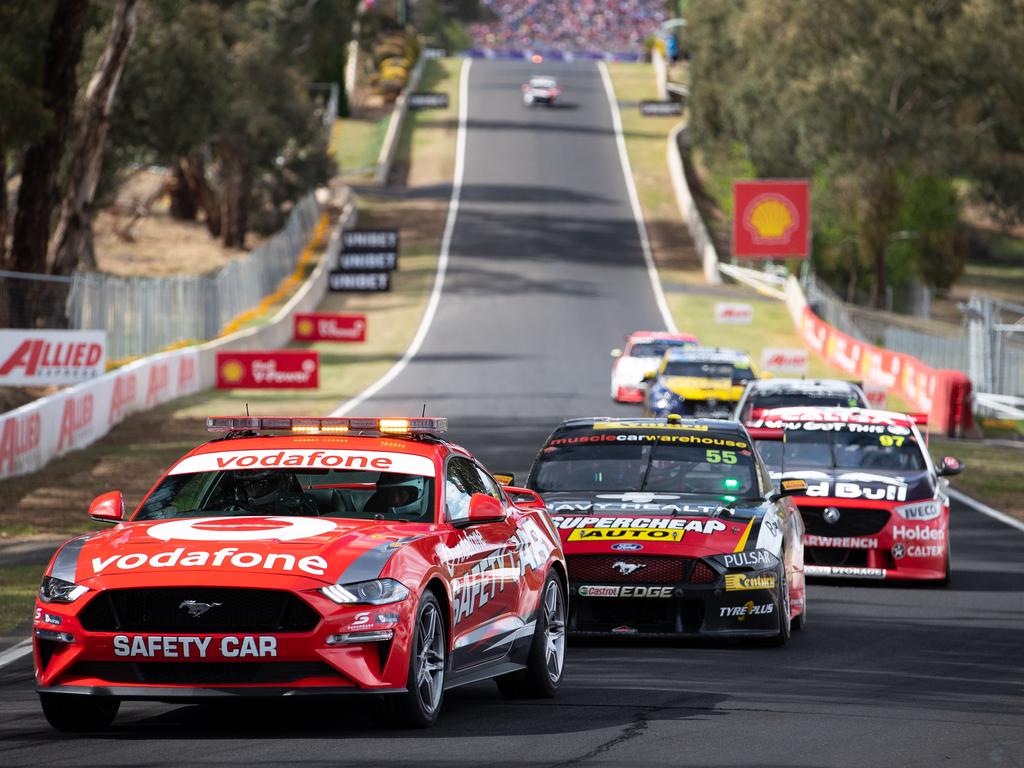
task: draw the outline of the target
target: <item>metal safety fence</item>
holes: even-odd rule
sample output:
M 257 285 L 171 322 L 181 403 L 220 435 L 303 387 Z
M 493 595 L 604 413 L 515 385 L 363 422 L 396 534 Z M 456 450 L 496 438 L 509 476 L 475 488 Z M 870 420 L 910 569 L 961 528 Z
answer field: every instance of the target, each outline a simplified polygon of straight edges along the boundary
M 99 329 L 107 331 L 107 358 L 114 360 L 150 354 L 180 342 L 215 338 L 230 321 L 256 306 L 296 269 L 299 259 L 320 217 L 320 204 L 311 192 L 292 209 L 284 228 L 254 250 L 210 275 L 183 275 L 153 278 L 129 278 L 94 272 L 77 272 L 67 278 L 0 271 L 0 327 Z

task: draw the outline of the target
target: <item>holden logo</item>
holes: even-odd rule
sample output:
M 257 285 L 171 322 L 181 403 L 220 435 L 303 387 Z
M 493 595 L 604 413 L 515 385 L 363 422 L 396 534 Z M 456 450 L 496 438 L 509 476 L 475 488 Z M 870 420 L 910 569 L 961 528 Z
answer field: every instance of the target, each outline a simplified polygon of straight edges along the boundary
M 622 561 L 617 561 L 612 566 L 612 568 L 618 571 L 622 576 L 628 576 L 641 568 L 646 567 L 645 564 L 629 563 Z
M 193 600 L 186 600 L 179 604 L 179 608 L 183 608 L 187 610 L 192 618 L 199 618 L 211 609 L 222 605 L 222 603 L 206 603 Z
M 892 556 L 896 559 L 902 559 L 905 555 L 905 545 L 902 543 L 897 543 L 891 548 Z
M 839 509 L 832 507 L 826 507 L 824 510 L 822 515 L 824 522 L 830 525 L 836 524 L 839 520 L 841 516 Z

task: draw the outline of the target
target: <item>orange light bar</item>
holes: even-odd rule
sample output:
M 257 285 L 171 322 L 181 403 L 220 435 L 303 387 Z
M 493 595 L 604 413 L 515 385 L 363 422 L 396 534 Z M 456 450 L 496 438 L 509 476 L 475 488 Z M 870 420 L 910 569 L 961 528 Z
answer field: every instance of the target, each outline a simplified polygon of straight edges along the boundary
M 448 431 L 448 418 L 438 417 L 394 418 L 332 417 L 317 418 L 303 417 L 207 417 L 207 428 L 209 432 L 217 433 L 240 432 L 264 432 L 283 431 L 307 434 L 336 434 L 349 432 L 391 434 L 438 434 Z

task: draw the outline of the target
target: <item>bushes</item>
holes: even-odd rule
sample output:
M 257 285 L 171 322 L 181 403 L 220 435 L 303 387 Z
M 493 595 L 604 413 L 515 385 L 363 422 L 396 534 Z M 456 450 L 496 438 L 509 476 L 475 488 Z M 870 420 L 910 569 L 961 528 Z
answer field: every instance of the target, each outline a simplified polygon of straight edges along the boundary
M 408 84 L 409 75 L 420 55 L 419 41 L 412 29 L 404 30 L 383 30 L 379 32 L 371 50 L 375 69 L 370 81 L 376 91 L 390 101 L 394 100 Z

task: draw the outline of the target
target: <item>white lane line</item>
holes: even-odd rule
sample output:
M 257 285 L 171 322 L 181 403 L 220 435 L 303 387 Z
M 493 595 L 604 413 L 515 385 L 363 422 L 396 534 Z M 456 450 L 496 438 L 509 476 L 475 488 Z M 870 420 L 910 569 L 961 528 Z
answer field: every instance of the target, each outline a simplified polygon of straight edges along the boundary
M 8 665 L 32 652 L 32 648 L 31 639 L 25 639 L 0 654 L 0 668 Z
M 465 58 L 460 71 L 459 106 L 459 116 L 453 185 L 434 283 L 426 309 L 414 338 L 402 356 L 383 376 L 360 393 L 334 410 L 329 416 L 341 416 L 349 413 L 371 398 L 395 379 L 406 367 L 418 352 L 430 328 L 440 302 L 448 266 L 450 249 L 460 202 L 464 176 L 468 109 L 469 75 L 472 59 Z
M 666 298 L 654 260 L 641 206 L 625 144 L 621 116 L 611 79 L 604 61 L 599 61 L 598 66 L 611 112 L 619 158 L 626 184 L 633 216 L 635 220 L 647 270 L 657 305 L 666 329 L 672 333 L 677 333 L 678 329 L 669 309 Z
M 949 495 L 958 502 L 963 504 L 973 509 L 978 512 L 994 519 L 1018 530 L 1024 532 L 1024 522 L 1020 521 L 973 498 L 953 488 L 948 488 Z

